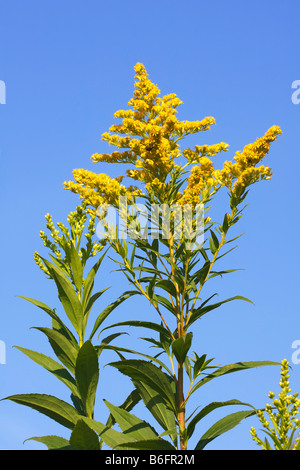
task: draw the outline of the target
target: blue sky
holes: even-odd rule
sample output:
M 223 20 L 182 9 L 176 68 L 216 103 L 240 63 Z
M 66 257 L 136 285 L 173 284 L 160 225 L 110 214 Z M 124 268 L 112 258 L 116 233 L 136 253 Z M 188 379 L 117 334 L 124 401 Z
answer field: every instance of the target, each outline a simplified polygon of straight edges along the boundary
M 93 165 L 89 155 L 108 149 L 100 137 L 112 123 L 114 111 L 125 107 L 133 92 L 134 66 L 139 61 L 145 65 L 151 78 L 165 94 L 175 92 L 184 103 L 179 109 L 179 119 L 195 120 L 214 115 L 216 122 L 211 131 L 187 144 L 227 142 L 231 147 L 226 159 L 264 133 L 271 125 L 279 125 L 284 133 L 272 147 L 266 162 L 273 170 L 273 179 L 254 186 L 250 191 L 247 208 L 237 230 L 246 234 L 239 240 L 239 247 L 227 260 L 228 268 L 245 268 L 216 284 L 221 298 L 239 294 L 251 298 L 256 306 L 244 303 L 228 304 L 201 321 L 197 328 L 197 353 L 206 353 L 222 364 L 244 360 L 292 360 L 292 343 L 300 338 L 298 287 L 299 250 L 297 246 L 299 229 L 299 154 L 300 104 L 292 103 L 292 82 L 300 80 L 299 59 L 299 2 L 261 1 L 244 2 L 234 1 L 136 1 L 55 0 L 35 1 L 10 0 L 1 3 L 0 53 L 0 79 L 6 83 L 6 105 L 0 104 L 0 168 L 2 177 L 1 290 L 0 339 L 6 346 L 6 364 L 0 364 L 0 397 L 16 393 L 36 392 L 53 394 L 68 399 L 63 386 L 12 346 L 16 345 L 50 353 L 46 339 L 31 326 L 47 326 L 48 319 L 37 309 L 16 297 L 20 294 L 39 299 L 49 304 L 58 305 L 55 289 L 34 264 L 32 253 L 43 249 L 38 232 L 45 228 L 44 215 L 49 211 L 55 221 L 65 221 L 67 214 L 77 206 L 77 197 L 63 189 L 63 181 L 71 179 L 73 168 L 84 168 L 115 175 L 116 169 L 106 164 Z M 211 384 L 195 402 L 198 407 L 210 401 L 236 398 L 259 407 L 266 405 L 269 389 L 278 392 L 279 368 L 271 367 L 234 374 Z M 63 428 L 31 409 L 6 401 L 0 403 L 0 449 L 40 449 L 45 447 L 32 441 L 22 443 L 29 437 L 50 434 L 69 435 Z M 129 381 L 103 364 L 112 358 L 103 355 L 96 419 L 103 422 L 108 415 L 101 399 L 106 398 L 114 404 L 120 404 L 131 389 Z M 249 433 L 250 425 L 261 426 L 255 419 L 243 423 L 211 444 L 210 449 L 257 449 Z M 98 281 L 101 287 L 112 286 L 99 308 L 107 304 L 127 286 L 107 263 Z M 111 320 L 129 319 L 134 308 L 137 318 L 156 319 L 143 300 L 120 307 Z M 300 364 L 293 364 L 291 379 L 292 391 L 300 391 Z M 137 332 L 131 330 L 127 345 L 136 340 Z M 136 414 L 148 420 L 142 408 L 136 408 Z M 199 433 L 213 422 L 208 420 Z M 215 420 L 224 414 L 215 413 Z

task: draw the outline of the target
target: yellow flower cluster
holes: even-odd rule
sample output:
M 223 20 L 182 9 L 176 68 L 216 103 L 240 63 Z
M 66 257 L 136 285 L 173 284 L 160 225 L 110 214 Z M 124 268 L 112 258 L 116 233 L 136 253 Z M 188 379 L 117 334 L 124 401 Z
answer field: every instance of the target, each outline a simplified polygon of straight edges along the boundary
M 228 150 L 229 146 L 227 143 L 221 142 L 222 143 L 211 145 L 195 146 L 194 150 L 190 149 L 190 148 L 183 150 L 183 154 L 190 164 L 191 163 L 201 163 L 203 157 L 216 156 L 219 152 Z
M 181 156 L 178 141 L 187 135 L 202 131 L 208 130 L 215 121 L 213 117 L 208 117 L 198 121 L 178 121 L 176 115 L 178 106 L 183 103 L 174 93 L 159 97 L 160 91 L 158 87 L 150 81 L 146 70 L 143 64 L 139 63 L 135 65 L 135 85 L 134 96 L 127 104 L 133 108 L 128 110 L 118 110 L 113 117 L 122 119 L 122 123 L 110 126 L 109 131 L 102 134 L 102 139 L 118 149 L 110 153 L 92 155 L 93 162 L 128 163 L 135 167 L 126 171 L 126 176 L 145 184 L 148 191 L 162 190 L 169 175 L 176 166 L 175 159 Z M 120 185 L 118 179 L 113 180 L 104 174 L 99 175 L 83 170 L 75 170 L 73 174 L 76 182 L 65 182 L 65 188 L 79 194 L 86 204 L 95 207 L 105 201 L 110 203 L 120 194 L 124 195 L 126 191 L 125 187 Z M 225 149 L 225 144 L 219 144 L 215 146 L 205 146 L 197 148 L 193 151 L 197 156 L 197 162 L 201 156 L 215 155 L 218 151 Z
M 211 125 L 215 124 L 215 119 L 212 117 L 207 117 L 200 121 L 183 121 L 179 122 L 176 126 L 176 132 L 178 136 L 183 137 L 183 136 L 204 131 L 209 130 Z
M 164 202 L 164 194 L 169 194 L 170 177 L 182 167 L 174 162 L 183 155 L 187 162 L 184 166 L 193 165 L 183 194 L 178 192 L 175 198 L 181 204 L 190 203 L 194 205 L 208 200 L 211 195 L 223 186 L 229 188 L 231 195 L 238 199 L 249 185 L 257 181 L 271 178 L 271 168 L 257 165 L 268 152 L 271 143 L 282 132 L 278 126 L 271 127 L 266 134 L 255 142 L 246 146 L 242 152 L 236 152 L 233 161 L 225 161 L 222 170 L 215 170 L 210 157 L 216 156 L 219 152 L 228 150 L 229 146 L 225 141 L 212 145 L 196 145 L 194 149 L 188 148 L 181 153 L 178 142 L 187 135 L 209 130 L 211 125 L 215 124 L 215 119 L 210 116 L 198 121 L 179 121 L 176 116 L 177 108 L 183 102 L 173 93 L 160 97 L 160 89 L 150 80 L 143 64 L 137 63 L 135 67 L 135 88 L 133 97 L 127 103 L 133 109 L 115 111 L 114 117 L 122 120 L 121 124 L 115 124 L 102 134 L 102 139 L 117 148 L 114 152 L 101 154 L 96 153 L 91 157 L 93 162 L 124 163 L 133 166 L 126 171 L 125 176 L 144 184 L 148 192 L 156 195 Z M 85 170 L 73 170 L 75 182 L 65 182 L 65 188 L 79 194 L 87 206 L 97 207 L 105 202 L 111 204 L 116 202 L 120 194 L 135 197 L 142 193 L 135 187 L 126 189 L 121 183 L 122 177 L 112 179 L 104 174 L 98 174 Z
M 265 135 L 254 142 L 245 146 L 242 152 L 236 152 L 233 161 L 225 162 L 222 170 L 217 170 L 214 175 L 220 185 L 228 187 L 232 195 L 236 197 L 241 196 L 247 186 L 261 180 L 271 178 L 272 173 L 269 167 L 263 165 L 256 167 L 257 164 L 265 157 L 269 150 L 271 143 L 276 140 L 278 135 L 282 133 L 281 129 L 277 126 L 272 126 L 265 134 Z
M 90 171 L 81 169 L 77 169 L 73 171 L 75 182 L 64 182 L 65 189 L 68 189 L 75 193 L 79 194 L 80 198 L 84 199 L 84 205 L 89 205 L 97 209 L 100 205 L 105 204 L 118 205 L 119 196 L 126 196 L 130 199 L 140 193 L 140 191 L 130 187 L 131 190 L 125 189 L 127 188 L 119 183 L 122 181 L 123 176 L 113 179 L 105 174 L 96 174 Z

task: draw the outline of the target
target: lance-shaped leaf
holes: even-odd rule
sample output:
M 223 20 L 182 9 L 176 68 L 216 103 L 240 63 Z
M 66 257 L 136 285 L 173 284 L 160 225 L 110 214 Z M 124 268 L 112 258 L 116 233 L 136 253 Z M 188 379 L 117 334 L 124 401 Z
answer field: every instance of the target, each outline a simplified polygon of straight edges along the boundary
M 54 435 L 50 435 L 48 436 L 34 437 L 27 439 L 26 440 L 26 441 L 31 440 L 33 440 L 41 443 L 47 446 L 49 451 L 50 450 L 71 450 L 71 448 L 70 444 L 68 440 L 62 437 Z
M 45 259 L 41 258 L 47 267 L 50 273 L 56 284 L 59 298 L 69 319 L 74 327 L 78 334 L 81 334 L 82 325 L 83 317 L 83 309 L 78 297 L 71 282 L 62 272 L 59 268 Z
M 253 409 L 255 408 L 250 404 L 239 401 L 240 400 L 232 399 L 234 400 L 230 400 L 223 402 L 213 402 L 207 405 L 203 408 L 196 415 L 189 423 L 187 427 L 187 436 L 189 440 L 192 435 L 193 435 L 195 428 L 199 421 L 213 411 L 221 407 L 235 405 L 241 405 L 248 406 Z
M 98 358 L 107 344 L 108 345 L 111 342 L 116 338 L 124 334 L 128 334 L 124 332 L 118 332 L 120 333 L 115 333 L 111 335 L 107 336 L 107 337 L 102 339 L 101 344 L 96 346 L 98 354 Z
M 209 236 L 209 241 L 210 249 L 213 255 L 214 255 L 217 250 L 219 246 L 219 242 L 217 237 L 213 231 L 211 229 L 210 231 L 211 235 L 211 239 Z
M 169 311 L 175 316 L 176 316 L 176 313 L 174 308 L 171 302 L 166 298 L 160 295 L 156 294 L 155 295 L 154 299 L 161 305 L 167 309 Z
M 87 340 L 80 349 L 77 357 L 75 371 L 75 376 L 76 382 L 87 416 L 92 418 L 94 409 L 95 399 L 99 377 L 99 373 L 98 356 L 96 351 L 91 342 Z
M 116 368 L 125 375 L 129 376 L 133 381 L 137 381 L 149 385 L 160 394 L 164 401 L 176 412 L 177 407 L 175 394 L 171 385 L 169 376 L 156 366 L 150 362 L 146 361 L 132 359 L 134 360 L 125 360 L 108 364 Z
M 73 377 L 61 364 L 50 357 L 38 352 L 24 348 L 16 346 L 16 348 L 22 352 L 35 362 L 43 367 L 50 372 L 67 386 L 75 396 L 78 394 L 75 381 Z
M 242 420 L 255 414 L 257 412 L 252 410 L 253 411 L 240 411 L 226 416 L 218 421 L 205 432 L 196 445 L 195 450 L 203 450 L 206 446 L 206 445 L 219 436 L 232 429 L 238 425 Z
M 80 418 L 91 428 L 96 431 L 104 443 L 109 447 L 116 449 L 117 446 L 122 443 L 135 442 L 135 439 L 129 435 L 125 435 L 121 432 L 119 432 L 95 420 L 85 417 Z
M 80 293 L 83 282 L 83 265 L 79 256 L 79 255 L 74 246 L 73 243 L 66 243 L 65 246 L 66 253 L 67 253 L 69 257 L 72 270 L 72 275 L 74 283 L 78 292 Z
M 92 295 L 87 303 L 86 307 L 84 311 L 84 317 L 83 322 L 84 332 L 86 328 L 86 327 L 89 317 L 92 307 L 93 309 L 94 304 L 100 297 L 108 288 L 108 287 Z
M 219 368 L 210 374 L 209 374 L 202 379 L 192 388 L 191 393 L 192 393 L 199 388 L 215 378 L 231 373 L 258 367 L 274 365 L 279 365 L 281 364 L 276 362 L 270 361 L 251 361 L 249 362 L 240 362 L 226 365 Z
M 95 348 L 101 353 L 103 349 L 109 349 L 115 351 L 119 356 L 122 360 L 125 360 L 124 356 L 120 353 L 125 352 L 138 355 L 148 359 L 152 362 L 153 362 L 157 363 L 160 367 L 165 369 L 169 375 L 170 376 L 166 375 L 166 377 L 172 376 L 172 374 L 170 370 L 165 364 L 165 363 L 161 361 L 156 357 L 141 353 L 130 349 L 117 346 L 113 346 L 108 344 L 105 344 L 101 343 L 100 345 L 96 345 Z
M 213 359 L 206 360 L 207 355 L 205 354 L 203 354 L 200 358 L 195 352 L 196 359 L 194 363 L 193 370 L 193 378 L 195 379 L 197 376 L 201 371 L 206 369 L 206 367 Z
M 105 400 L 105 402 L 114 418 L 119 425 L 123 432 L 124 437 L 129 436 L 132 438 L 136 439 L 136 443 L 132 442 L 123 444 L 119 444 L 116 448 L 122 448 L 124 446 L 130 449 L 149 449 L 150 442 L 154 449 L 175 449 L 170 443 L 158 437 L 157 432 L 146 422 L 142 420 L 123 409 L 115 406 Z
M 90 428 L 81 418 L 77 422 L 72 432 L 70 439 L 70 443 L 72 450 L 100 450 L 99 438 L 95 431 Z
M 33 393 L 34 394 L 24 394 L 12 395 L 5 398 L 15 402 L 32 408 L 38 411 L 59 423 L 60 424 L 72 430 L 77 421 L 80 417 L 80 415 L 75 408 L 68 403 L 53 396 L 49 395 Z
M 89 302 L 90 297 L 91 297 L 94 285 L 94 279 L 103 260 L 108 250 L 105 251 L 105 252 L 98 260 L 91 269 L 88 274 L 85 280 L 82 295 L 82 303 L 84 311 L 86 310 L 87 303 Z
M 91 333 L 89 339 L 92 339 L 95 334 L 101 325 L 108 316 L 116 308 L 123 302 L 127 299 L 133 295 L 138 294 L 140 293 L 136 291 L 131 291 L 122 295 L 120 298 L 113 302 L 109 305 L 98 315 Z
M 123 403 L 118 407 L 126 410 L 129 412 L 141 399 L 141 398 L 137 389 L 134 389 L 128 396 Z M 107 428 L 111 428 L 115 423 L 116 422 L 112 414 L 110 414 L 107 420 L 106 424 Z M 102 447 L 103 441 L 100 442 L 100 447 Z
M 135 386 L 145 405 L 152 415 L 163 429 L 168 432 L 174 444 L 176 445 L 177 437 L 177 432 L 175 418 L 174 413 L 168 408 L 158 392 L 151 387 L 150 385 L 139 382 L 133 381 L 134 386 Z
M 172 344 L 172 350 L 179 364 L 182 365 L 184 362 L 187 354 L 190 348 L 191 347 L 193 334 L 191 333 L 187 333 L 187 334 L 176 339 Z
M 233 297 L 232 297 L 214 304 L 206 305 L 205 307 L 201 307 L 201 306 L 193 311 L 187 324 L 186 327 L 189 326 L 205 314 L 210 311 L 219 307 L 223 304 L 234 300 L 243 300 L 248 302 L 253 303 L 252 301 L 242 296 L 235 296 Z
M 64 335 L 65 337 L 70 339 L 74 346 L 78 343 L 72 333 L 63 322 L 59 316 L 55 313 L 54 309 L 52 309 L 48 306 L 42 302 L 38 300 L 23 296 L 17 296 L 23 299 L 28 301 L 46 312 L 53 320 L 55 322 L 59 325 L 60 329 L 60 330 Z
M 210 267 L 211 269 L 211 264 L 209 260 L 208 260 L 206 261 L 205 261 L 201 269 L 200 269 L 196 272 L 193 275 L 193 279 L 196 284 L 199 283 L 200 283 L 202 286 L 208 274 Z
M 120 427 L 124 434 L 129 435 L 136 440 L 143 440 L 154 439 L 158 438 L 158 435 L 154 429 L 146 422 L 140 419 L 134 415 L 123 409 L 113 405 L 105 400 L 104 401 L 113 417 Z
M 232 269 L 219 271 L 215 271 L 211 270 L 210 273 L 211 273 L 207 280 L 212 279 L 214 277 L 221 276 L 221 277 L 225 274 L 231 273 L 242 270 L 242 269 L 238 268 L 240 269 Z
M 152 322 L 144 321 L 133 320 L 131 321 L 120 322 L 107 327 L 102 330 L 103 331 L 106 329 L 118 326 L 131 326 L 145 328 L 153 330 L 158 332 L 162 335 L 170 339 L 173 339 L 172 336 L 167 329 L 163 326 Z
M 48 337 L 50 344 L 59 360 L 68 368 L 74 376 L 75 370 L 75 365 L 78 352 L 78 348 L 74 347 L 72 343 L 62 334 L 58 331 L 49 328 L 39 327 L 33 327 L 36 329 L 44 333 Z
M 49 255 L 55 265 L 68 277 L 70 277 L 70 270 L 69 263 L 66 261 L 61 260 L 63 259 L 57 258 L 50 253 L 49 254 Z
M 175 299 L 177 294 L 176 289 L 172 281 L 168 279 L 162 279 L 164 280 L 159 280 L 156 284 L 156 286 L 161 288 L 166 291 L 170 294 L 171 294 Z

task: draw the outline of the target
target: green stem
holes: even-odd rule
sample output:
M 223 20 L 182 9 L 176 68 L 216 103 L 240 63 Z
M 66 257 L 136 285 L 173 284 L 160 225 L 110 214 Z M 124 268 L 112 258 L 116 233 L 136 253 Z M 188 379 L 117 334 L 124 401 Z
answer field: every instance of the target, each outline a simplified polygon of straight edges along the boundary
M 177 389 L 177 394 L 178 420 L 180 436 L 180 450 L 186 450 L 186 443 L 184 438 L 185 424 L 185 403 L 183 387 L 183 364 L 178 364 L 178 372 L 176 385 Z M 174 247 L 173 242 L 174 240 L 172 235 L 169 240 L 169 249 L 172 271 L 172 280 L 176 290 L 176 308 L 177 328 L 178 338 L 179 338 L 185 335 L 183 324 L 183 311 L 181 307 L 180 289 L 177 282 L 175 278 L 175 264 Z M 184 292 L 182 294 L 184 297 Z

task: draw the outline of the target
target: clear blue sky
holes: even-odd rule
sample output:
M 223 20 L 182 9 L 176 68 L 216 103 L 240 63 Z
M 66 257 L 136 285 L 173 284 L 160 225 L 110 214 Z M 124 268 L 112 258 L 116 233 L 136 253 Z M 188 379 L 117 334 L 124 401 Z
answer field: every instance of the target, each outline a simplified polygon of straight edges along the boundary
M 48 325 L 48 316 L 15 295 L 27 295 L 58 307 L 55 289 L 35 265 L 32 255 L 35 250 L 43 251 L 38 232 L 44 228 L 44 214 L 51 213 L 55 221 L 63 221 L 78 202 L 77 197 L 63 189 L 62 182 L 71 178 L 72 168 L 85 168 L 114 175 L 115 169 L 108 165 L 92 165 L 90 154 L 106 151 L 106 144 L 100 140 L 101 133 L 107 131 L 115 111 L 124 108 L 132 95 L 135 63 L 142 62 L 163 94 L 174 92 L 182 99 L 179 118 L 192 120 L 214 115 L 217 124 L 195 144 L 226 142 L 232 147 L 226 157 L 230 160 L 235 152 L 262 135 L 272 125 L 279 125 L 284 133 L 272 147 L 266 162 L 274 170 L 273 180 L 253 186 L 248 199 L 249 205 L 238 228 L 239 233 L 246 232 L 237 249 L 228 259 L 228 268 L 246 268 L 215 285 L 222 298 L 238 294 L 251 298 L 256 304 L 232 303 L 200 321 L 194 346 L 198 353 L 206 353 L 222 364 L 239 361 L 292 359 L 292 342 L 300 338 L 299 285 L 299 159 L 300 106 L 292 103 L 292 82 L 300 79 L 299 22 L 300 6 L 298 1 L 209 1 L 190 0 L 185 2 L 165 0 L 142 1 L 56 0 L 10 0 L 1 3 L 0 53 L 0 79 L 6 83 L 6 105 L 0 105 L 1 207 L 1 294 L 0 339 L 6 344 L 6 364 L 0 364 L 0 396 L 31 392 L 49 393 L 68 400 L 63 386 L 53 377 L 12 347 L 18 345 L 50 354 L 45 336 L 29 327 Z M 0 449 L 43 449 L 42 445 L 32 442 L 22 443 L 29 437 L 50 434 L 69 436 L 65 429 L 35 411 L 10 402 L 0 402 Z M 270 389 L 278 392 L 279 368 L 271 367 L 233 374 L 212 384 L 198 396 L 195 405 L 204 405 L 210 401 L 236 398 L 263 407 Z M 108 415 L 101 399 L 106 398 L 115 404 L 120 404 L 131 389 L 130 381 L 104 365 L 112 357 L 103 355 L 96 419 L 103 422 Z M 210 445 L 210 449 L 257 449 L 248 432 L 251 425 L 260 426 L 256 419 L 246 421 Z M 113 287 L 98 306 L 103 307 L 127 286 L 116 274 L 107 275 L 113 266 L 105 265 L 98 285 Z M 142 300 L 119 308 L 112 320 L 128 319 L 137 306 L 136 317 L 154 320 L 153 313 Z M 292 391 L 300 391 L 300 365 L 294 364 L 291 379 Z M 131 345 L 138 333 L 132 330 L 123 345 Z M 146 419 L 143 409 L 137 407 L 136 414 Z M 204 431 L 213 422 L 208 420 L 199 432 Z M 224 415 L 215 413 L 214 420 Z

